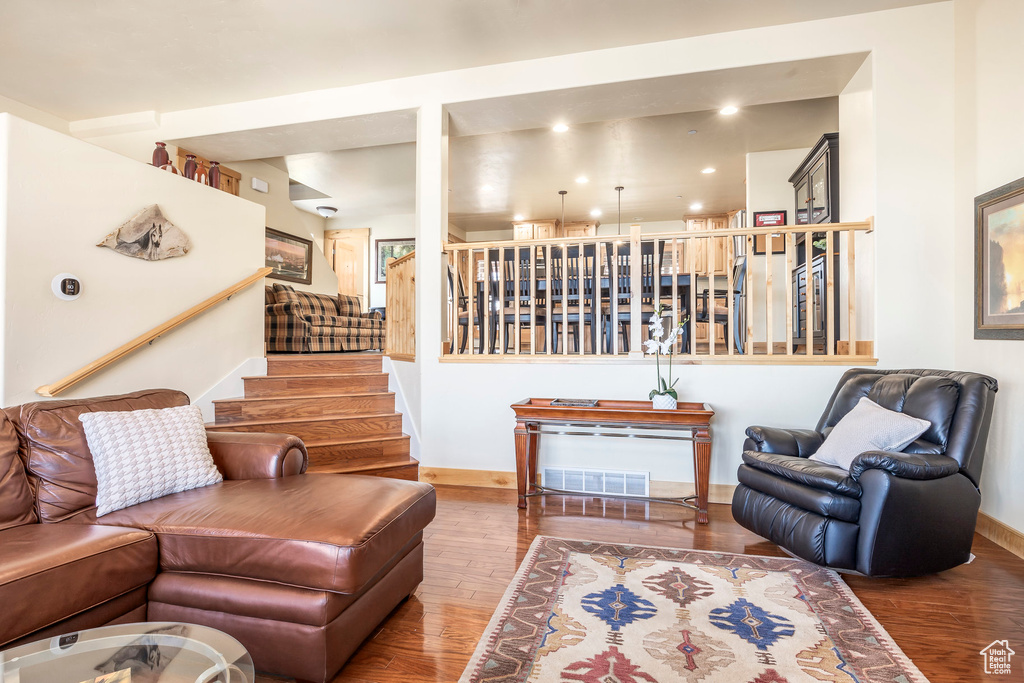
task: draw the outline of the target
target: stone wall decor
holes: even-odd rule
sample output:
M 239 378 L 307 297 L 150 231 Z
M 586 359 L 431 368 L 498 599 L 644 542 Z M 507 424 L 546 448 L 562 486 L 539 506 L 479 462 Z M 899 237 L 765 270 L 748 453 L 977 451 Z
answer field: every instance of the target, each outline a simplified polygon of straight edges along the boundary
M 105 237 L 97 246 L 109 248 L 124 255 L 151 261 L 166 259 L 185 255 L 192 247 L 189 237 L 180 229 L 164 217 L 158 205 L 153 204 L 126 222 L 119 228 Z

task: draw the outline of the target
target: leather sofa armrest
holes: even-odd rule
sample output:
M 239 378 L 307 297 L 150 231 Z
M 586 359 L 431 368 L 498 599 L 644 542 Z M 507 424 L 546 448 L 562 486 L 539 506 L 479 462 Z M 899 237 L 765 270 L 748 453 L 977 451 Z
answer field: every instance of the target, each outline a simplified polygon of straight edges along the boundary
M 208 444 L 216 465 L 227 480 L 277 478 L 301 474 L 306 470 L 308 459 L 306 448 L 301 439 L 291 435 L 271 433 L 207 431 Z
M 751 426 L 746 429 L 747 438 L 744 445 L 744 450 L 748 450 L 802 457 L 809 457 L 819 448 L 824 439 L 819 433 L 813 430 L 801 429 L 787 429 L 759 426 Z
M 937 479 L 956 474 L 960 468 L 959 463 L 951 457 L 934 454 L 918 454 L 884 451 L 867 451 L 856 457 L 850 467 L 850 477 L 858 481 L 864 472 L 871 469 L 878 469 L 886 471 L 899 478 L 917 480 L 926 480 Z

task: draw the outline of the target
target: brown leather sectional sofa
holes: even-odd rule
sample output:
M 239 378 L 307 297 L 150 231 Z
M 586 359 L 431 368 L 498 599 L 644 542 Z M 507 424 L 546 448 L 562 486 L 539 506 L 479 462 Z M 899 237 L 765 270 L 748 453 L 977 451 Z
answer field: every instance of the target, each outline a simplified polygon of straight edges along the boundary
M 422 531 L 435 515 L 435 494 L 430 485 L 373 477 L 304 473 L 308 456 L 299 438 L 280 434 L 209 432 L 209 447 L 225 480 L 219 484 L 167 496 L 95 518 L 95 473 L 79 417 L 82 412 L 162 408 L 187 404 L 188 397 L 177 391 L 154 390 L 96 399 L 32 403 L 3 410 L 0 427 L 0 649 L 70 631 L 129 621 L 179 621 L 212 626 L 233 635 L 249 650 L 258 670 L 317 682 L 329 681 L 364 639 L 422 580 L 423 552 Z

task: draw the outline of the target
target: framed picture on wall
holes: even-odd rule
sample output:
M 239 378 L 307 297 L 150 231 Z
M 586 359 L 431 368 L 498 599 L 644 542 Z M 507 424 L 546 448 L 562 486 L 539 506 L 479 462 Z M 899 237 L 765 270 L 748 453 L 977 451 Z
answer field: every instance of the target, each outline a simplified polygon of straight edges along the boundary
M 376 260 L 375 279 L 375 284 L 386 283 L 387 265 L 388 261 L 400 258 L 407 255 L 415 250 L 415 238 L 406 238 L 404 239 L 380 239 L 375 241 Z
M 274 270 L 266 277 L 304 284 L 312 284 L 312 240 L 306 239 L 267 227 L 265 238 L 265 265 Z
M 975 202 L 975 339 L 1024 339 L 1024 177 L 977 197 Z
M 769 211 L 753 212 L 753 227 L 764 227 L 785 226 L 787 222 L 787 210 L 779 210 L 777 211 Z M 782 235 L 771 235 L 772 254 L 781 254 L 785 253 L 785 237 Z M 754 255 L 763 255 L 765 252 L 765 247 L 768 236 L 764 235 L 754 235 Z

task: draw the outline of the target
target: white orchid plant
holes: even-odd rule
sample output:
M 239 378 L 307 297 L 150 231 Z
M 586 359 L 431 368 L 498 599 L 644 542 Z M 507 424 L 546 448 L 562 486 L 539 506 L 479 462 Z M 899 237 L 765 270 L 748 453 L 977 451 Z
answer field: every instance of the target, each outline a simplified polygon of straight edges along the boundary
M 678 396 L 674 387 L 679 378 L 672 380 L 672 358 L 679 335 L 687 321 L 689 317 L 684 317 L 669 333 L 663 341 L 665 330 L 663 323 L 664 311 L 660 304 L 649 320 L 648 328 L 650 332 L 649 339 L 642 343 L 645 353 L 655 355 L 658 381 L 658 386 L 650 392 L 649 399 L 653 399 L 657 395 L 668 395 L 677 400 Z M 668 355 L 668 381 L 662 376 L 660 370 L 660 355 Z

